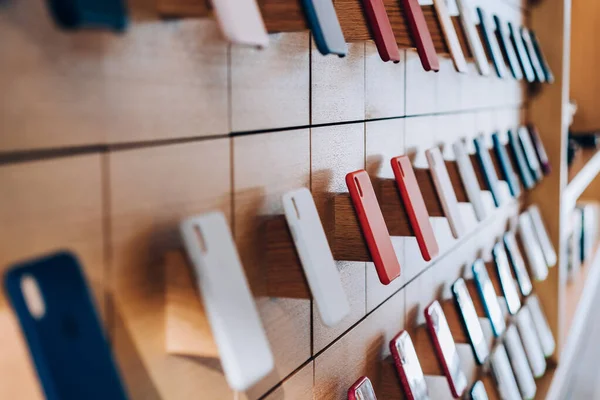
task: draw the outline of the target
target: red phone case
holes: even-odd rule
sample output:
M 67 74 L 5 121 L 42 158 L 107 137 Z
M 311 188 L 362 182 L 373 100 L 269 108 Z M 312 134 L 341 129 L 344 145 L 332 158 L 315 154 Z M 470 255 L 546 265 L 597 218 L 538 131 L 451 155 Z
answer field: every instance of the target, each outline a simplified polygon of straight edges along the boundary
M 439 247 L 430 221 L 428 212 L 413 169 L 409 156 L 399 156 L 391 159 L 391 164 L 396 180 L 397 185 L 418 243 L 422 255 L 425 260 L 429 261 L 439 253 Z
M 545 147 L 542 141 L 538 130 L 536 126 L 529 123 L 527 127 L 531 138 L 534 144 L 538 158 L 542 167 L 544 175 L 549 175 L 552 169 L 546 152 Z
M 437 72 L 440 68 L 439 61 L 424 15 L 418 0 L 402 0 L 402 4 L 403 8 L 406 12 L 412 37 L 414 38 L 419 56 L 424 69 L 428 71 L 432 70 Z
M 400 377 L 401 383 L 407 400 L 414 400 L 414 397 L 408 375 L 406 369 L 405 371 L 404 363 L 396 347 L 396 343 L 407 331 L 403 330 L 399 333 L 390 341 L 389 346 L 396 368 Z M 419 366 L 420 369 L 420 363 Z
M 373 188 L 370 178 L 366 171 L 359 170 L 346 175 L 346 183 L 366 241 L 380 280 L 385 286 L 400 275 L 400 266 L 386 225 Z
M 363 400 L 361 399 L 357 398 L 356 393 L 359 388 L 364 385 L 369 385 L 372 390 L 372 385 L 368 377 L 364 376 L 360 378 L 348 389 L 348 400 Z M 377 400 L 374 391 L 371 391 L 372 396 L 372 400 Z
M 396 63 L 400 61 L 400 53 L 390 21 L 384 5 L 383 0 L 362 0 L 370 27 L 372 33 L 380 56 L 383 61 L 392 61 Z

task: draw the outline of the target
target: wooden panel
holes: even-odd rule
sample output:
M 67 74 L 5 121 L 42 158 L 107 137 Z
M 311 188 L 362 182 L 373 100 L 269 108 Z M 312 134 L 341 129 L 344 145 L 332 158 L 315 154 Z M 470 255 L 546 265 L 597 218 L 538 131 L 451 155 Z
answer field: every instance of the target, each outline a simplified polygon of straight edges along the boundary
M 115 321 L 114 346 L 131 398 L 157 399 L 164 398 L 186 398 L 201 392 L 212 398 L 234 398 L 226 383 L 218 361 L 166 355 L 165 346 L 165 288 L 164 253 L 182 247 L 178 238 L 178 224 L 182 218 L 213 210 L 222 210 L 227 217 L 231 217 L 230 147 L 227 138 L 191 144 L 184 144 L 109 153 L 110 204 L 111 276 L 114 281 L 114 315 Z M 211 179 L 203 179 L 209 172 Z M 198 179 L 202 179 L 203 184 L 198 186 Z
M 310 66 L 309 59 L 310 40 L 307 32 L 301 33 L 286 33 L 270 36 L 270 45 L 266 49 L 258 50 L 254 48 L 231 46 L 231 125 L 233 132 L 309 125 Z
M 313 400 L 313 387 L 314 367 L 314 363 L 311 361 L 283 382 L 284 383 L 264 398 L 266 400 L 285 400 L 289 399 L 298 400 Z
M 333 195 L 337 193 L 348 193 L 345 181 L 346 174 L 365 167 L 365 125 L 361 123 L 347 125 L 315 128 L 311 129 L 311 164 L 312 178 L 311 189 L 326 232 L 329 238 L 333 238 L 335 230 L 341 227 L 334 222 Z M 313 309 L 313 353 L 320 351 L 334 339 L 354 324 L 365 315 L 365 262 L 337 261 L 337 266 L 341 273 L 343 285 L 350 302 L 351 311 L 349 315 L 334 327 L 327 327 L 321 321 L 317 310 Z
M 311 80 L 311 124 L 318 124 L 347 121 L 354 121 L 363 120 L 365 115 L 365 80 L 364 43 L 354 43 L 348 45 L 348 54 L 343 58 L 332 56 L 321 56 L 313 42 L 312 49 Z
M 82 264 L 86 276 L 94 292 L 99 311 L 104 311 L 105 291 L 109 288 L 105 281 L 104 239 L 102 233 L 102 199 L 101 156 L 94 155 L 11 165 L 0 166 L 0 184 L 2 191 L 0 198 L 0 270 L 3 274 L 11 264 L 62 249 L 67 249 L 75 253 Z M 3 358 L 0 362 L 0 371 L 7 377 L 0 386 L 0 398 L 42 399 L 42 393 L 18 324 L 2 289 L 0 297 L 0 334 Z
M 233 162 L 235 166 L 233 177 L 234 187 L 234 233 L 240 256 L 245 268 L 250 285 L 257 298 L 257 303 L 275 358 L 276 367 L 274 372 L 247 395 L 252 398 L 260 396 L 309 359 L 311 347 L 310 339 L 311 331 L 311 300 L 299 299 L 270 298 L 265 296 L 266 277 L 262 255 L 261 235 L 257 234 L 265 217 L 284 213 L 281 198 L 284 192 L 302 187 L 308 187 L 310 182 L 309 133 L 308 129 L 293 131 L 235 137 L 233 141 Z M 284 149 L 295 149 L 292 151 L 281 151 Z
M 190 137 L 228 133 L 228 101 L 227 46 L 220 38 L 215 23 L 207 20 L 165 23 L 158 21 L 149 21 L 143 24 L 133 24 L 126 35 L 112 35 L 96 32 L 87 32 L 74 35 L 57 30 L 49 19 L 43 3 L 28 0 L 7 5 L 0 16 L 0 36 L 6 39 L 0 57 L 0 81 L 3 106 L 0 110 L 4 131 L 0 138 L 0 151 L 5 151 Z M 133 18 L 138 19 L 135 8 Z

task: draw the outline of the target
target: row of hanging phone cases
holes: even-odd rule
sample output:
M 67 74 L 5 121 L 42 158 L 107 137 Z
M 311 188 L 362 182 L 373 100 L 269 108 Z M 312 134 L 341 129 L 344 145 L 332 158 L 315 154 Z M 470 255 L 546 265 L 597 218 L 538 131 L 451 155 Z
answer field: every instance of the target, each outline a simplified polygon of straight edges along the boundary
M 461 278 L 453 284 L 453 292 L 477 360 L 483 364 L 490 355 L 467 286 L 474 284 L 492 327 L 493 334 L 504 342 L 491 353 L 493 369 L 505 398 L 514 399 L 514 392 L 530 399 L 535 391 L 534 377 L 544 373 L 545 358 L 554 351 L 554 340 L 532 286 L 531 276 L 537 281 L 545 280 L 557 257 L 537 206 L 533 205 L 519 215 L 516 229 L 511 229 L 493 249 L 494 269 L 478 260 L 473 266 L 473 279 L 465 282 Z M 119 398 L 121 389 L 116 369 L 109 368 L 113 362 L 82 273 L 74 256 L 62 253 L 23 263 L 10 269 L 4 278 L 7 293 L 20 321 L 39 375 L 48 398 L 68 398 L 63 395 L 51 396 L 48 391 L 60 391 L 58 371 L 68 372 L 66 365 L 107 369 L 106 377 L 115 385 L 103 384 L 102 389 L 116 388 L 103 398 Z M 234 390 L 245 391 L 274 369 L 273 356 L 225 216 L 218 211 L 184 219 L 180 225 L 181 238 L 200 293 L 227 381 Z M 483 144 L 483 135 L 475 139 L 476 167 L 472 162 L 463 139 L 452 145 L 465 191 L 479 221 L 491 216 L 482 201 L 482 193 L 474 168 L 481 168 L 497 208 L 520 194 L 521 186 L 531 188 L 551 170 L 536 128 L 521 127 L 509 134 L 509 144 L 504 146 L 494 134 L 494 150 L 511 193 L 499 190 L 500 183 L 490 150 Z M 314 301 L 323 322 L 329 326 L 337 325 L 350 311 L 349 302 L 326 235 L 311 193 L 306 187 L 283 194 L 282 201 L 287 225 Z M 370 178 L 365 170 L 347 173 L 346 182 L 357 220 L 381 284 L 386 285 L 401 276 L 401 268 Z M 438 246 L 424 199 L 409 156 L 399 156 L 390 160 L 398 190 L 423 258 L 429 261 L 439 254 Z M 424 311 L 430 334 L 454 395 L 459 396 L 467 389 L 444 314 L 435 302 Z M 467 233 L 457 207 L 458 203 L 440 149 L 431 147 L 426 153 L 432 181 L 454 237 L 459 238 Z M 427 393 L 408 334 L 402 332 L 391 344 L 402 383 L 409 398 L 427 399 Z M 74 344 L 65 333 L 65 319 L 77 321 L 77 331 L 89 333 L 79 352 L 70 347 Z M 516 327 L 508 327 L 490 279 L 498 282 L 505 307 L 514 318 Z M 369 384 L 365 381 L 350 391 L 350 398 L 371 398 L 361 394 Z M 102 398 L 106 393 L 94 388 L 93 393 L 82 392 L 71 398 Z M 43 294 L 45 305 L 41 307 L 28 300 L 33 290 Z M 47 352 L 43 349 L 59 347 L 64 346 L 61 353 Z M 507 147 L 512 149 L 513 162 L 509 161 Z M 510 372 L 508 360 L 516 372 L 514 376 Z M 86 385 L 77 385 L 78 390 L 86 390 Z M 524 258 L 516 237 L 520 237 Z M 90 383 L 87 390 L 97 386 Z M 58 359 L 51 355 L 62 354 Z
M 467 62 L 457 35 L 451 16 L 458 16 L 465 34 L 469 49 L 473 56 L 479 73 L 486 76 L 491 74 L 490 60 L 494 66 L 495 73 L 502 78 L 508 75 L 507 64 L 513 77 L 518 80 L 525 79 L 529 82 L 553 82 L 553 75 L 535 33 L 514 23 L 503 21 L 498 15 L 488 16 L 483 8 L 471 5 L 469 0 L 433 0 L 435 11 L 456 70 L 463 73 L 467 73 Z M 59 25 L 68 29 L 91 28 L 103 28 L 122 31 L 127 25 L 127 10 L 124 0 L 49 0 L 51 14 Z M 224 37 L 233 43 L 262 47 L 267 46 L 269 41 L 267 31 L 256 0 L 211 0 L 212 7 Z M 323 55 L 332 54 L 346 56 L 347 46 L 332 0 L 302 0 L 304 13 L 318 49 Z M 362 0 L 366 19 L 382 60 L 400 62 L 400 51 L 383 0 Z M 399 0 L 402 6 L 423 67 L 427 71 L 439 71 L 440 65 L 430 31 L 418 0 Z

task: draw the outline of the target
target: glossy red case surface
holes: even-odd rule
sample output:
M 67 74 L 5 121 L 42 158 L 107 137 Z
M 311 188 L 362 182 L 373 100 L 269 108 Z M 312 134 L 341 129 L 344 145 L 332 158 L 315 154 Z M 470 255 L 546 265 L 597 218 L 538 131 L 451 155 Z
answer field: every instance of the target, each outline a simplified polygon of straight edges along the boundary
M 429 395 L 423 372 L 411 338 L 406 330 L 402 330 L 399 334 L 394 337 L 389 343 L 389 347 L 407 400 L 418 400 L 429 399 Z
M 396 182 L 413 230 L 424 260 L 429 261 L 439 253 L 439 248 L 429 217 L 429 215 L 410 160 L 409 156 L 399 156 L 391 159 L 391 164 L 395 177 Z
M 382 284 L 387 285 L 396 278 L 400 276 L 400 266 L 394 248 L 369 176 L 365 170 L 359 170 L 346 175 L 346 183 L 360 224 L 372 258 L 380 280 Z
M 418 52 L 423 68 L 427 71 L 439 71 L 440 67 L 438 57 L 434 46 L 433 41 L 422 10 L 418 0 L 402 0 L 401 3 L 408 19 L 411 35 L 415 40 Z
M 396 63 L 400 61 L 400 53 L 390 21 L 384 5 L 383 0 L 362 0 L 365 10 L 369 26 L 372 33 L 380 56 L 383 61 L 392 61 Z
M 377 400 L 376 396 L 373 389 L 372 385 L 368 377 L 364 376 L 356 381 L 348 390 L 348 400 Z M 361 391 L 361 397 L 357 396 L 357 392 Z

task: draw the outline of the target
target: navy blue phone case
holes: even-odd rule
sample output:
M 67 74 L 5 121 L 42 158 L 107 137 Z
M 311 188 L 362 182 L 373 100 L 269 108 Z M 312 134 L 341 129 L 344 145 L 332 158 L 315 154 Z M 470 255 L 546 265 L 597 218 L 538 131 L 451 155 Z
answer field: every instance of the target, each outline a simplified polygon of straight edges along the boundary
M 512 196 L 516 198 L 521 195 L 521 190 L 519 182 L 515 172 L 510 161 L 506 148 L 501 142 L 498 134 L 494 133 L 492 136 L 494 148 L 495 153 L 500 163 L 502 170 L 503 175 L 509 187 Z
M 510 130 L 508 134 L 510 147 L 514 158 L 517 164 L 519 175 L 524 186 L 528 190 L 532 189 L 535 185 L 535 182 L 528 165 L 519 139 L 516 134 L 511 131 Z
M 504 317 L 501 313 L 497 299 L 497 295 L 494 289 L 494 299 L 490 298 L 489 300 L 497 303 L 493 304 L 488 303 L 488 299 L 485 294 L 485 285 L 492 285 L 489 276 L 485 267 L 478 271 L 475 264 L 473 264 L 472 269 L 477 289 L 482 303 L 491 325 L 494 337 L 498 337 L 502 335 L 506 328 Z M 495 319 L 494 314 L 498 314 Z M 493 309 L 497 310 L 494 313 Z
M 487 16 L 481 7 L 477 7 L 477 12 L 480 20 L 481 30 L 483 34 L 485 45 L 486 45 L 487 53 L 491 58 L 493 62 L 497 76 L 500 78 L 504 78 L 506 73 L 505 68 L 504 60 L 502 58 L 502 54 L 497 54 L 492 40 L 496 40 L 496 37 L 490 37 L 491 34 L 493 34 L 493 28 L 489 24 L 487 20 Z M 498 48 L 499 52 L 500 50 L 499 46 Z
M 484 174 L 485 179 L 489 190 L 492 194 L 493 199 L 496 207 L 500 206 L 502 202 L 501 195 L 498 185 L 498 180 L 489 151 L 483 142 L 483 138 L 475 138 L 474 141 L 477 157 Z
M 320 53 L 324 55 L 333 54 L 343 57 L 347 55 L 347 46 L 343 34 L 335 9 L 331 0 L 302 0 L 304 11 L 316 45 Z
M 56 23 L 61 27 L 65 29 L 72 30 L 86 28 L 107 29 L 121 32 L 125 30 L 128 22 L 128 18 L 127 11 L 124 0 L 47 0 L 48 7 Z
M 85 280 L 77 260 L 74 256 L 66 252 L 60 252 L 17 265 L 8 270 L 4 278 L 5 289 L 18 318 L 47 400 L 126 400 L 127 398 Z M 21 288 L 23 277 L 30 277 L 35 280 L 45 304 L 45 313 L 39 318 L 34 317 L 30 312 Z

